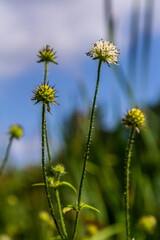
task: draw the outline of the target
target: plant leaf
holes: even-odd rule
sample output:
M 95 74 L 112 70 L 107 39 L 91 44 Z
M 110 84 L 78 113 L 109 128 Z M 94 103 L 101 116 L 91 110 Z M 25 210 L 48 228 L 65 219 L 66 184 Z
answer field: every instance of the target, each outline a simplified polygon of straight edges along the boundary
M 64 214 L 69 211 L 73 210 L 73 206 L 71 205 L 66 206 L 68 207 L 63 208 L 63 212 Z
M 58 186 L 58 187 L 64 185 L 65 185 L 69 187 L 77 194 L 77 190 L 73 187 L 73 185 L 67 182 L 63 181 L 59 183 Z
M 86 204 L 84 204 L 82 208 L 88 208 L 93 210 L 99 213 L 101 212 L 98 210 L 98 209 Z
M 34 183 L 36 184 L 32 184 L 32 186 L 44 186 L 46 184 L 42 183 Z

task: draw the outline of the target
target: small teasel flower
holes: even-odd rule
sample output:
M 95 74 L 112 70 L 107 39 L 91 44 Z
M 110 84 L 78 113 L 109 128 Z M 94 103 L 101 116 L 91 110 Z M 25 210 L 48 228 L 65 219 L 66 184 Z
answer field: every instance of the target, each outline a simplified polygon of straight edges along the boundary
M 55 182 L 54 177 L 48 177 L 47 180 L 50 186 L 54 186 Z
M 35 104 L 39 103 L 40 102 L 41 102 L 47 106 L 47 109 L 49 113 L 51 113 L 50 110 L 50 103 L 52 103 L 58 105 L 60 105 L 55 101 L 55 97 L 56 98 L 58 97 L 54 94 L 56 94 L 56 89 L 55 91 L 54 86 L 52 86 L 52 87 L 47 84 L 42 84 L 41 86 L 35 87 L 37 88 L 33 91 L 34 97 L 30 99 L 36 101 Z
M 120 53 L 119 51 L 113 43 L 108 41 L 102 40 L 100 40 L 93 44 L 93 45 L 92 49 L 87 53 L 86 54 L 91 57 L 93 58 L 93 60 L 99 59 L 100 60 L 103 62 L 106 62 L 110 67 L 110 64 L 114 64 L 118 65 L 118 56 Z
M 13 138 L 19 139 L 20 138 L 23 136 L 23 131 L 22 127 L 16 124 L 15 124 L 11 126 L 9 132 L 10 136 Z
M 51 62 L 55 64 L 59 64 L 56 62 L 55 61 L 56 55 L 55 57 L 56 52 L 53 51 L 53 47 L 51 50 L 50 45 L 46 45 L 46 47 L 39 51 L 39 55 L 37 56 L 41 59 L 38 61 L 37 60 L 38 63 L 43 62 L 47 62 L 45 63 Z
M 129 209 L 130 203 L 129 199 L 130 195 L 130 177 L 129 179 L 130 173 L 130 167 L 132 154 L 132 150 L 134 142 L 135 131 L 140 132 L 139 128 L 141 127 L 145 128 L 144 124 L 145 122 L 145 117 L 143 113 L 140 109 L 136 108 L 133 108 L 129 111 L 128 111 L 124 118 L 122 120 L 125 126 L 131 128 L 130 135 L 128 140 L 128 144 L 126 149 L 125 168 L 125 187 L 124 191 L 125 205 L 125 214 L 126 230 L 126 234 L 127 240 L 130 240 L 131 238 L 130 225 L 130 214 Z
M 138 132 L 139 132 L 139 128 L 141 127 L 145 128 L 144 124 L 145 122 L 145 117 L 143 113 L 140 109 L 136 108 L 132 108 L 125 116 L 126 117 L 122 119 L 123 122 L 126 127 L 134 127 L 137 131 Z
M 57 165 L 52 169 L 58 174 L 61 175 L 66 173 L 63 165 L 59 164 Z

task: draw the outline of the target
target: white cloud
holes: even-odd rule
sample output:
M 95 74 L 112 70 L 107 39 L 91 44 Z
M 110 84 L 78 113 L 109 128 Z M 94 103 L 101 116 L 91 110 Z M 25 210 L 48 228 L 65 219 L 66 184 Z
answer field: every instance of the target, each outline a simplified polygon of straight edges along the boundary
M 30 60 L 34 58 L 36 51 L 47 43 L 53 43 L 59 55 L 65 59 L 71 58 L 81 51 L 84 51 L 84 47 L 88 40 L 102 36 L 103 30 L 103 21 L 101 4 L 96 5 L 97 0 L 92 0 L 86 1 L 84 0 L 76 2 L 71 0 L 69 1 L 59 1 L 61 2 L 53 1 L 37 1 L 33 2 L 29 1 L 24 2 L 18 5 L 9 1 L 2 1 L 0 4 L 0 12 L 1 18 L 0 29 L 1 41 L 0 50 L 1 54 L 0 61 L 0 75 L 12 74 L 23 68 Z M 99 13 L 99 17 L 97 17 L 97 12 Z
M 0 75 L 4 76 L 16 74 L 20 71 L 22 71 L 35 61 L 35 57 L 38 50 L 47 43 L 53 44 L 58 53 L 59 58 L 66 62 L 71 59 L 73 63 L 78 60 L 77 55 L 82 56 L 90 47 L 91 43 L 105 37 L 106 32 L 104 20 L 104 0 L 83 0 L 79 1 L 71 0 L 63 0 L 59 1 L 55 0 L 22 1 L 16 0 L 14 1 L 6 0 L 0 2 L 0 14 L 1 18 L 0 25 L 0 34 L 1 38 L 0 53 Z M 131 1 L 127 0 L 122 1 L 114 0 L 113 3 L 113 11 L 118 31 L 118 40 L 124 43 L 124 32 L 126 32 L 125 26 L 129 15 L 131 11 Z M 158 0 L 155 0 L 156 4 L 160 5 Z M 158 12 L 156 11 L 158 17 Z

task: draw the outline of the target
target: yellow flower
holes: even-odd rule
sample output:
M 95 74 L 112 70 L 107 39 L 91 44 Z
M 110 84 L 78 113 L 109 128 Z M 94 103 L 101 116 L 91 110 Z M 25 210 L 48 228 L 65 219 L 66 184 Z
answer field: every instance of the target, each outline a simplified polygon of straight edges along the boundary
M 99 59 L 100 60 L 107 63 L 110 67 L 110 64 L 114 64 L 118 65 L 118 55 L 120 54 L 119 51 L 113 43 L 108 41 L 102 40 L 100 40 L 93 44 L 93 48 L 86 54 L 94 59 L 93 60 Z
M 122 119 L 122 120 L 125 125 L 125 126 L 129 127 L 133 127 L 136 128 L 136 129 L 139 133 L 139 127 L 141 127 L 145 128 L 144 125 L 145 121 L 145 117 L 143 113 L 140 109 L 136 108 L 132 108 L 125 116 L 126 117 Z
M 22 137 L 23 133 L 23 131 L 22 127 L 21 127 L 18 125 L 15 124 L 11 126 L 10 129 L 9 134 L 10 132 L 11 137 L 18 139 Z

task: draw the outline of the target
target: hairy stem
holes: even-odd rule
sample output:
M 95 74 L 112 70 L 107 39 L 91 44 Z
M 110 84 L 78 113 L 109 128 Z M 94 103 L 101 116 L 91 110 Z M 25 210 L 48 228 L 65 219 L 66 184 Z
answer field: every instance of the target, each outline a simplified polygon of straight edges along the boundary
M 125 213 L 126 229 L 126 234 L 127 240 L 131 240 L 130 227 L 130 221 L 129 204 L 129 191 L 130 183 L 129 185 L 130 181 L 129 177 L 130 171 L 130 166 L 132 150 L 133 145 L 134 141 L 134 135 L 135 129 L 136 128 L 132 127 L 130 135 L 128 142 L 128 144 L 126 152 L 126 167 L 125 172 L 126 170 L 125 175 L 126 179 L 125 186 L 124 199 L 125 197 Z
M 88 134 L 86 146 L 84 157 L 84 161 L 82 173 L 81 178 L 79 190 L 78 199 L 78 207 L 80 207 L 82 192 L 84 180 L 85 172 L 86 168 L 86 164 L 89 157 L 90 148 L 91 140 L 92 131 L 94 118 L 94 115 L 96 104 L 97 95 L 98 91 L 100 76 L 100 72 L 102 61 L 100 60 L 99 62 L 97 75 L 97 79 L 95 91 L 92 107 L 90 121 L 89 131 Z M 76 214 L 76 218 L 74 226 L 73 237 L 72 235 L 72 240 L 74 240 L 76 235 L 77 227 L 79 216 L 79 211 L 77 211 Z
M 51 157 L 50 152 L 49 144 L 48 137 L 47 129 L 46 122 L 45 123 L 45 132 L 46 144 L 48 157 L 50 168 L 51 173 L 53 174 L 53 166 Z
M 0 176 L 2 174 L 5 167 L 8 159 L 11 146 L 13 138 L 12 135 L 9 140 L 9 141 L 6 151 L 5 156 L 0 167 Z
M 62 210 L 60 199 L 59 192 L 57 188 L 56 187 L 55 194 L 56 192 L 56 196 L 58 207 L 60 219 L 62 226 L 63 231 L 66 238 L 67 239 L 68 239 L 67 234 L 67 233 L 64 221 Z
M 56 227 L 59 235 L 60 235 L 62 239 L 66 239 L 65 238 L 59 227 L 58 223 L 56 219 L 53 207 L 51 200 L 51 197 L 49 191 L 49 185 L 47 179 L 46 167 L 45 156 L 45 106 L 43 103 L 42 110 L 42 169 L 44 184 L 45 188 L 46 196 L 48 203 L 50 212 L 54 221 Z
M 48 62 L 45 62 L 45 68 L 44 81 L 44 86 L 46 83 L 47 78 L 48 66 Z
M 55 194 L 56 192 L 56 196 L 58 207 L 60 219 L 62 225 L 62 229 L 64 234 L 67 240 L 67 234 L 65 225 L 63 216 L 61 204 L 60 200 L 59 193 L 58 189 L 56 187 Z M 51 172 L 53 173 L 53 167 L 51 158 L 49 144 L 48 140 L 48 136 L 46 124 L 46 120 L 45 122 L 45 131 L 46 143 L 48 156 L 50 167 Z

